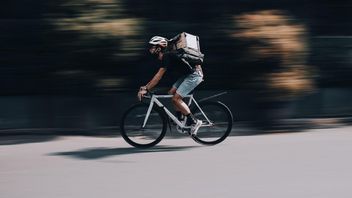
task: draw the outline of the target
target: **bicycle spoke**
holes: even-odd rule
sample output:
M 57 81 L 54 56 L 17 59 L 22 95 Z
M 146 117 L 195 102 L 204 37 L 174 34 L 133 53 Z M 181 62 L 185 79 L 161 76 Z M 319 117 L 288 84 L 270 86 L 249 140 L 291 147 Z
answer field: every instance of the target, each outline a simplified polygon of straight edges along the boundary
M 121 134 L 126 141 L 130 144 L 136 147 L 149 147 L 154 145 L 158 143 L 164 137 L 166 130 L 166 123 L 165 118 L 161 116 L 160 112 L 158 112 L 154 108 L 148 118 L 146 125 L 143 128 L 143 124 L 147 114 L 148 106 L 144 104 L 140 104 L 133 107 L 129 109 L 123 118 L 121 130 Z
M 210 145 L 216 144 L 222 141 L 227 137 L 231 130 L 232 126 L 232 116 L 227 107 L 221 103 L 213 102 L 207 102 L 209 103 L 200 104 L 200 106 L 205 115 L 198 109 L 195 109 L 193 112 L 197 119 L 202 119 L 203 123 L 196 135 L 191 137 L 198 142 L 203 144 Z

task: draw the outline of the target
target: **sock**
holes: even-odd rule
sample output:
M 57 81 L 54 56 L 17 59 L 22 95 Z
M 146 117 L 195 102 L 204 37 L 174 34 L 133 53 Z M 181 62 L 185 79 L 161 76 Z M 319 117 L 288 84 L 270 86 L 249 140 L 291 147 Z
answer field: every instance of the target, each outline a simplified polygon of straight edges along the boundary
M 186 125 L 190 126 L 189 125 L 195 124 L 195 119 L 193 115 L 192 114 L 188 114 L 189 115 L 186 115 L 187 118 Z

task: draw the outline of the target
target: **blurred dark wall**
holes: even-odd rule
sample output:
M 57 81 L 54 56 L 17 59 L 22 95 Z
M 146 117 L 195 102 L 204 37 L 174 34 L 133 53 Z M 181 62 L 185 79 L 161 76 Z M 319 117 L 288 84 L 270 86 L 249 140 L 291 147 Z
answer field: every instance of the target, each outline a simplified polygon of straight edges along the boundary
M 258 37 L 246 40 L 234 35 L 239 29 L 236 18 L 244 14 L 269 10 L 281 11 L 287 16 L 289 23 L 303 25 L 306 36 L 307 54 L 306 63 L 315 69 L 314 77 L 319 86 L 351 86 L 351 59 L 352 31 L 350 19 L 352 3 L 348 1 L 295 1 L 291 0 L 279 1 L 234 1 L 220 0 L 216 1 L 184 0 L 179 1 L 95 0 L 85 0 L 35 1 L 24 0 L 18 1 L 14 0 L 2 2 L 0 17 L 0 52 L 1 80 L 0 85 L 2 95 L 25 94 L 88 93 L 134 89 L 149 79 L 152 74 L 148 68 L 148 60 L 145 56 L 145 44 L 152 35 L 163 35 L 169 38 L 184 30 L 200 36 L 202 50 L 206 55 L 204 67 L 207 73 L 207 83 L 209 88 L 242 88 L 247 87 L 249 80 L 261 75 L 268 69 L 264 59 L 255 60 L 249 49 L 255 42 L 260 43 Z M 268 64 L 275 65 L 271 60 Z
M 271 108 L 271 103 L 289 103 L 296 108 L 291 116 L 301 116 L 344 115 L 352 113 L 349 102 L 338 98 L 349 98 L 352 84 L 352 47 L 351 1 L 303 0 L 264 1 L 244 0 L 231 1 L 225 0 L 181 0 L 177 1 L 159 0 L 148 1 L 132 0 L 60 0 L 54 1 L 6 0 L 1 2 L 0 11 L 0 86 L 3 110 L 1 119 L 8 123 L 17 119 L 21 115 L 26 122 L 39 124 L 2 124 L 0 128 L 27 126 L 55 126 L 55 117 L 62 115 L 53 109 L 69 109 L 66 116 L 80 116 L 79 112 L 64 104 L 82 104 L 82 109 L 94 106 L 99 109 L 95 115 L 103 114 L 115 115 L 106 111 L 99 101 L 91 98 L 101 97 L 113 101 L 112 106 L 120 103 L 131 104 L 135 99 L 128 99 L 129 94 L 121 95 L 125 91 L 136 90 L 150 79 L 157 68 L 146 54 L 146 43 L 151 36 L 160 35 L 170 38 L 183 31 L 189 32 L 200 36 L 202 52 L 206 54 L 204 66 L 206 80 L 200 89 L 204 91 L 211 90 L 233 90 L 236 94 L 231 95 L 226 99 L 233 107 L 250 100 L 254 102 L 240 111 L 241 119 L 251 119 L 247 110 L 255 114 L 257 105 Z M 314 103 L 311 112 L 301 111 L 305 99 Z M 334 113 L 323 108 L 330 105 L 335 107 Z M 170 82 L 164 80 L 161 85 L 168 86 Z
M 0 134 L 36 132 L 34 133 L 55 133 L 59 132 L 73 134 L 78 134 L 82 131 L 95 133 L 109 133 L 118 131 L 119 124 L 124 111 L 137 101 L 135 92 L 118 92 L 112 95 L 96 96 L 44 96 L 40 95 L 24 96 L 6 96 L 0 97 Z M 344 89 L 334 89 L 328 88 L 290 103 L 282 108 L 273 108 L 268 111 L 260 112 L 257 106 L 253 106 L 253 100 L 252 95 L 249 91 L 245 90 L 228 91 L 228 94 L 222 96 L 217 99 L 227 104 L 233 114 L 235 123 L 234 127 L 238 127 L 238 121 L 261 121 L 257 116 L 263 116 L 262 119 L 268 121 L 272 118 L 320 118 L 350 116 L 352 111 L 352 92 Z M 200 99 L 215 94 L 220 93 L 219 91 L 210 90 L 196 92 L 196 99 Z M 339 96 L 344 94 L 344 98 Z M 169 104 L 166 100 L 164 104 Z

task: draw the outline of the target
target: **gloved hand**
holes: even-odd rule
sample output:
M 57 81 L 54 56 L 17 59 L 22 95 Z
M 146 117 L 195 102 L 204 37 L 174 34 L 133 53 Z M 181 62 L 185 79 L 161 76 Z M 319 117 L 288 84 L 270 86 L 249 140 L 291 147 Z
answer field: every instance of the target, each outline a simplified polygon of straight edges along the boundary
M 142 88 L 141 86 L 137 95 L 139 100 L 140 101 L 141 101 L 143 96 L 147 93 L 148 93 L 146 86 L 142 86 Z

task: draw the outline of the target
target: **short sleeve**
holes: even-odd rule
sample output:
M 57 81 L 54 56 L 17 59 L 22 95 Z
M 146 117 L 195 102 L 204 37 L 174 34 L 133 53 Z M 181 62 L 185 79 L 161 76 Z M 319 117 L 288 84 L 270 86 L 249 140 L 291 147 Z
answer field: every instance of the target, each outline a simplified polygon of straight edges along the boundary
M 165 53 L 163 56 L 161 63 L 160 68 L 164 68 L 166 69 L 170 68 L 171 64 L 172 64 L 172 60 L 171 60 L 172 58 L 170 53 Z

